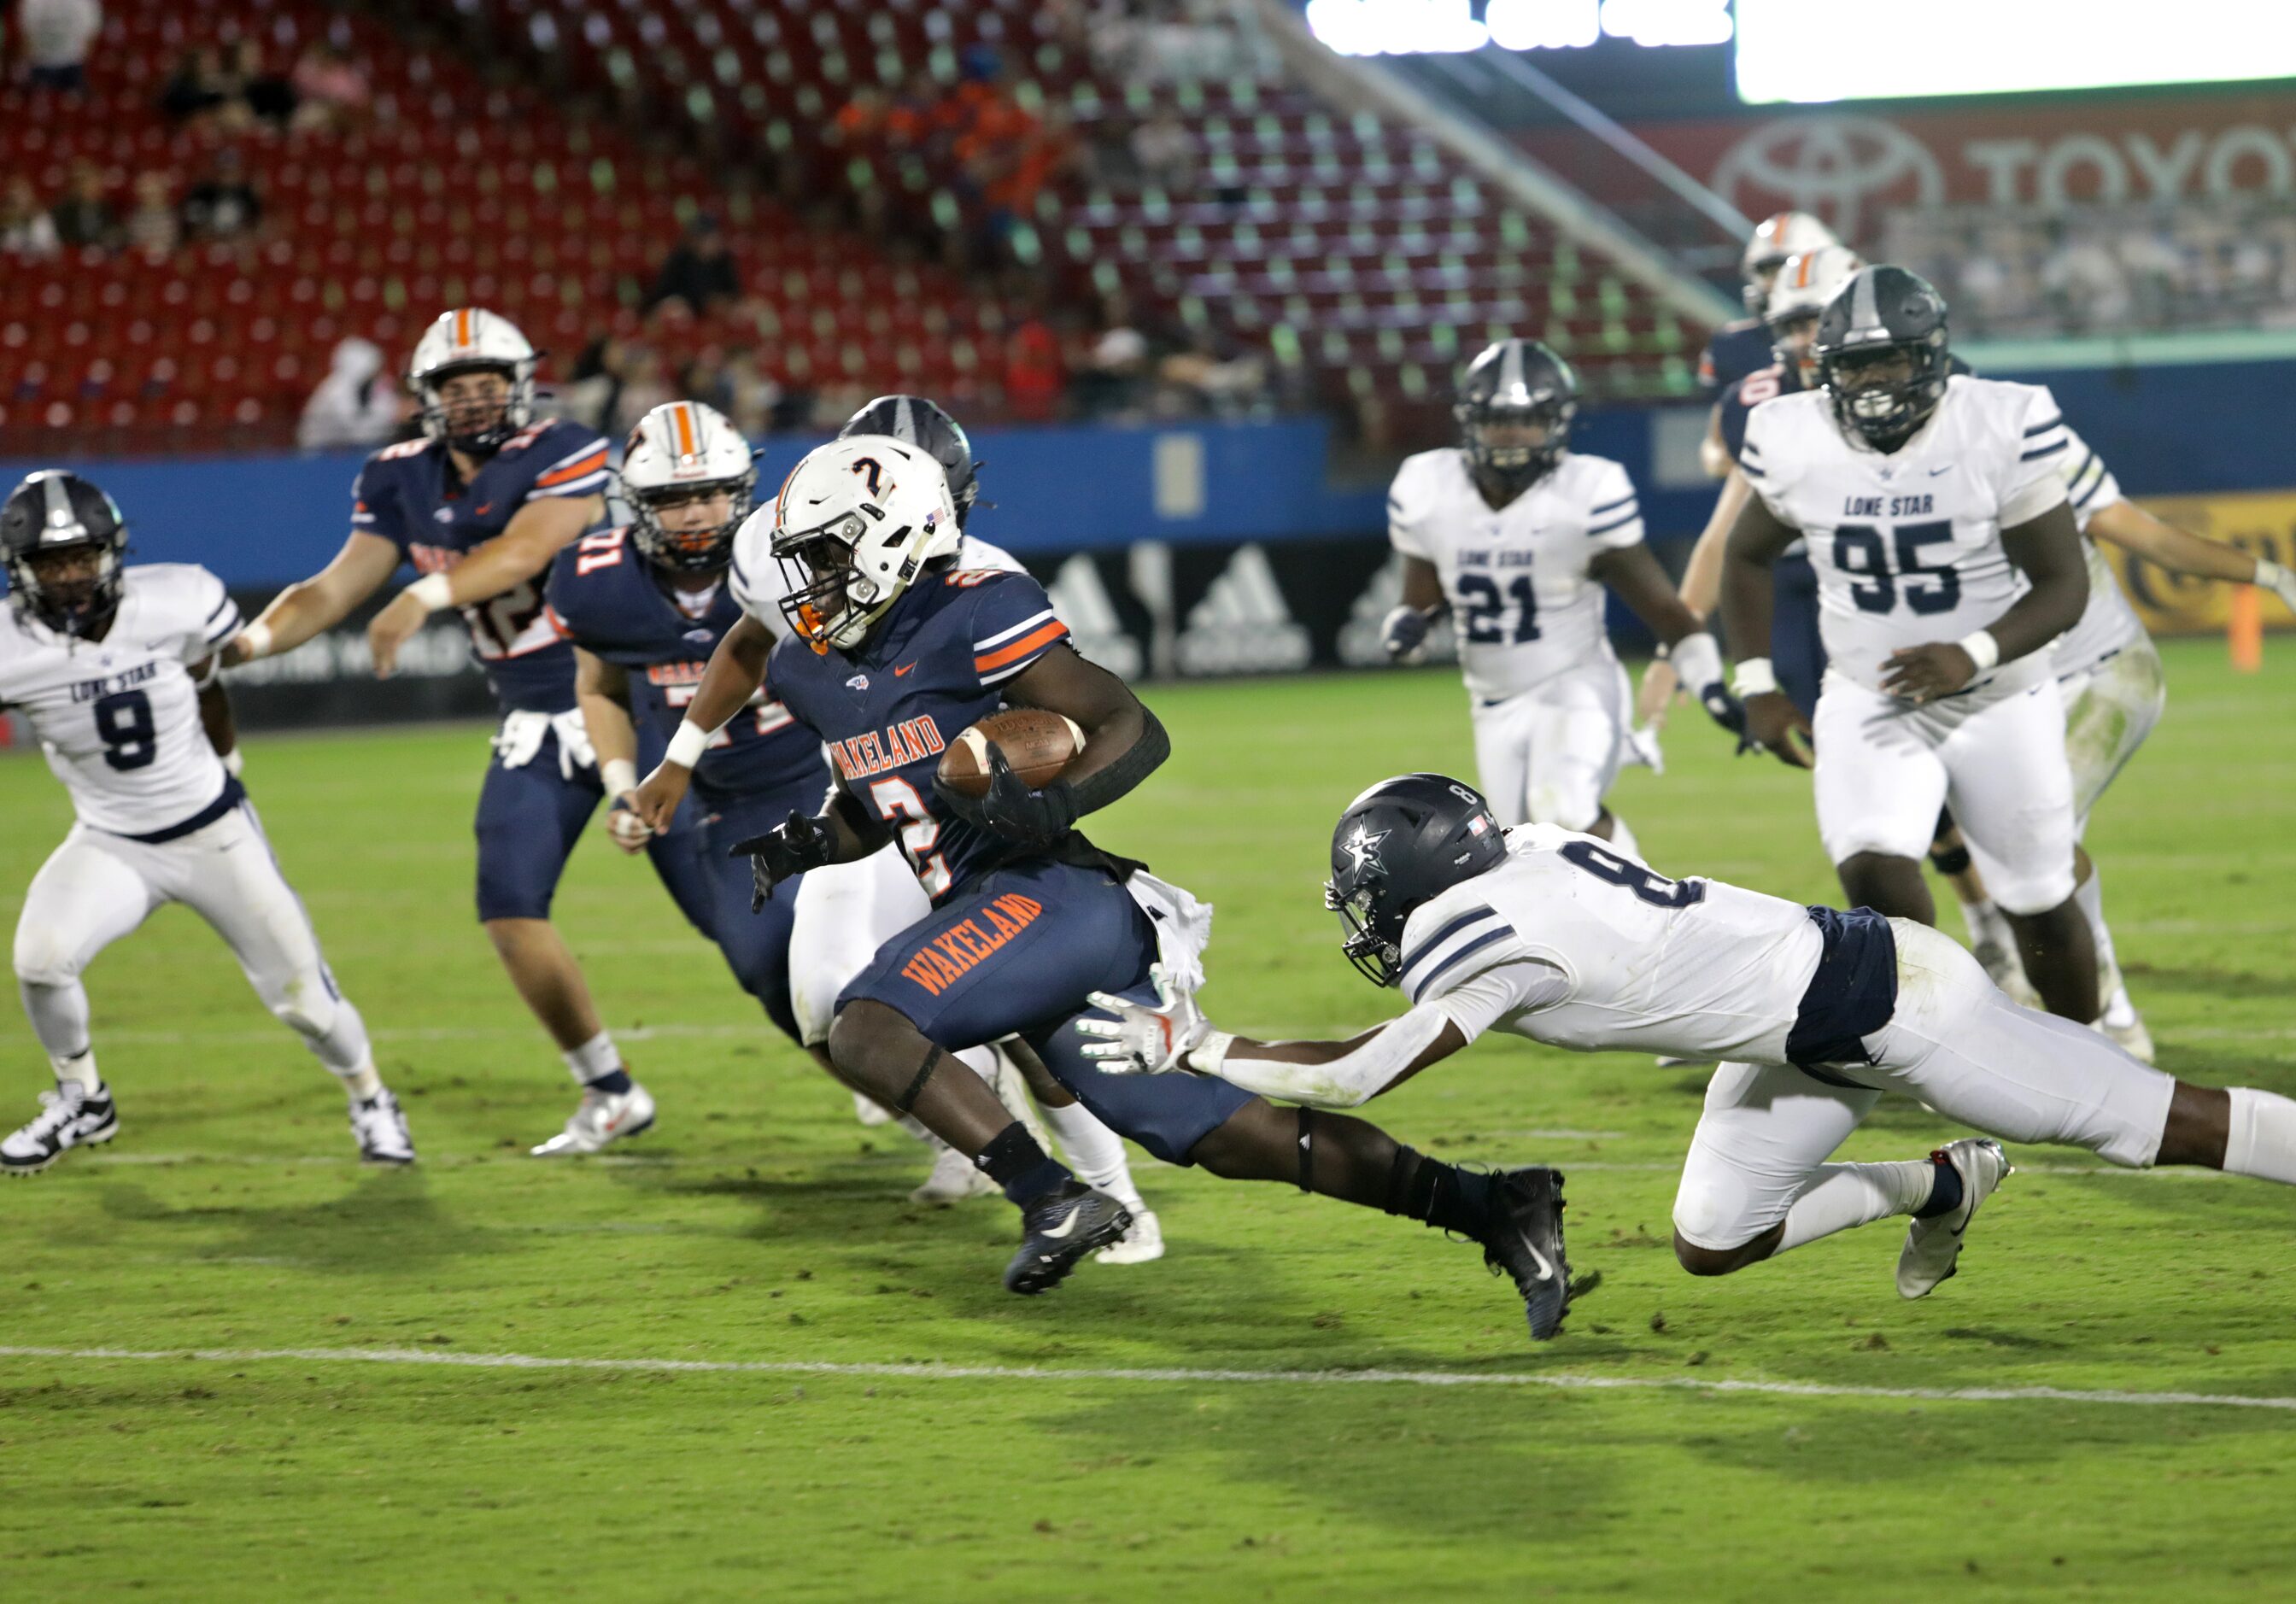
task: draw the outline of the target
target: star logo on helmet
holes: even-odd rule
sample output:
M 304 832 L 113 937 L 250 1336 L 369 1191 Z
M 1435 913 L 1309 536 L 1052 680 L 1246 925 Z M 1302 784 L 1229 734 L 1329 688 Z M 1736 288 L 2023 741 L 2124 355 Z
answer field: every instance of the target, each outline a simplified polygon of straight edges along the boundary
M 1341 844 L 1353 858 L 1353 870 L 1359 875 L 1368 871 L 1384 871 L 1377 848 L 1391 831 L 1386 831 L 1373 832 L 1365 825 L 1359 823 L 1355 831 Z

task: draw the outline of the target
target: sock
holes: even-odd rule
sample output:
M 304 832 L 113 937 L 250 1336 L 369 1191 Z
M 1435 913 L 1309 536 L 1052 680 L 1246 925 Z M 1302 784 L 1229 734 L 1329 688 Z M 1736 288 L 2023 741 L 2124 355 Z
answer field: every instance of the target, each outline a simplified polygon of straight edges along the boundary
M 975 1158 L 976 1165 L 999 1185 L 1012 1202 L 1022 1206 L 1057 1189 L 1074 1178 L 1064 1166 L 1046 1154 L 1017 1119 L 1000 1132 Z
M 586 1088 L 619 1095 L 630 1090 L 630 1082 L 610 1034 L 603 1030 L 580 1046 L 562 1053 L 573 1079 Z
M 2005 928 L 2005 920 L 1991 899 L 1972 901 L 1957 898 L 1970 945 L 1973 948 L 1989 939 L 2006 944 L 2014 952 L 2013 942 Z
M 2296 1186 L 2296 1101 L 2253 1088 L 2228 1088 L 2227 1138 L 2223 1171 Z
M 56 985 L 20 978 L 20 994 L 33 1031 L 47 1055 L 57 1081 L 77 1080 L 88 1091 L 97 1086 L 89 1032 L 89 1004 L 86 991 L 76 978 Z
M 1933 1154 L 1931 1161 L 1931 1191 L 1927 1200 L 1913 1210 L 1914 1217 L 1919 1219 L 1938 1217 L 1959 1207 L 1964 1194 L 1964 1185 L 1959 1171 L 1949 1162 Z
M 382 1087 L 373 1063 L 371 1044 L 360 1013 L 347 999 L 337 1002 L 324 1029 L 315 1034 L 308 1028 L 308 1022 L 291 1017 L 290 1020 L 314 1055 L 344 1084 L 347 1093 L 356 1101 L 371 1100 Z
M 1121 1139 L 1087 1109 L 1080 1101 L 1062 1107 L 1044 1106 L 1041 1112 L 1070 1167 L 1086 1183 L 1136 1209 L 1144 1206 L 1131 1176 Z
M 1444 1161 L 1429 1158 L 1406 1146 L 1398 1146 L 1390 1174 L 1385 1212 L 1419 1219 L 1431 1226 L 1479 1240 L 1488 1232 L 1491 1195 L 1495 1176 L 1486 1173 L 1466 1171 Z
M 2092 862 L 2089 878 L 2077 886 L 2075 898 L 2092 929 L 2098 962 L 2100 996 L 2107 1001 L 2103 1021 L 2117 1027 L 2135 1023 L 2136 1012 L 2128 998 L 2108 926 L 2102 915 L 2101 874 Z
M 1784 1252 L 1834 1233 L 1893 1215 L 1909 1214 L 1929 1200 L 1936 1182 L 1934 1164 L 1927 1158 L 1898 1162 L 1822 1166 L 1790 1208 L 1777 1252 Z
M 1637 838 L 1621 816 L 1613 812 L 1611 815 L 1611 828 L 1610 838 L 1611 845 L 1622 854 L 1639 860 L 1641 856 Z

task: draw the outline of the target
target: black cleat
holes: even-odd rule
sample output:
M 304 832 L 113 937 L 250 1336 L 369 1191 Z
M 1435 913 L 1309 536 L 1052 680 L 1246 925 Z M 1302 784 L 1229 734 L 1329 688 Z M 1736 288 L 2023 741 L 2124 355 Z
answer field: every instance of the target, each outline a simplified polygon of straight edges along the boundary
M 1559 1333 L 1571 1295 L 1562 1217 L 1564 1206 L 1562 1173 L 1545 1166 L 1528 1166 L 1501 1173 L 1494 1184 L 1492 1222 L 1484 1243 L 1487 1265 L 1511 1276 L 1523 1301 L 1532 1339 L 1545 1341 Z
M 1021 1296 L 1036 1296 L 1057 1286 L 1085 1255 L 1115 1242 L 1131 1226 L 1130 1212 L 1114 1199 L 1072 1180 L 1027 1205 L 1022 1213 L 1023 1241 L 1004 1272 L 1004 1283 L 1008 1290 Z

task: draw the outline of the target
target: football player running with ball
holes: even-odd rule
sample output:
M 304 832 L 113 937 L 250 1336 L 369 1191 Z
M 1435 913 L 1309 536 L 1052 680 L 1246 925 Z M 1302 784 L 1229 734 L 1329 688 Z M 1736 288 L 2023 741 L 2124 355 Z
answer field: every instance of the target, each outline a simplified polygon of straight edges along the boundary
M 1114 1019 L 1084 1020 L 1091 1056 L 1115 1072 L 1211 1076 L 1268 1097 L 1327 1108 L 1353 1108 L 1460 1052 L 1492 1027 L 1576 1052 L 1632 1051 L 1718 1060 L 1673 1209 L 1677 1259 L 1693 1274 L 1725 1274 L 1834 1232 L 1898 1215 L 1913 1216 L 1895 1275 L 1900 1296 L 1920 1298 L 1954 1273 L 1969 1223 L 2010 1168 L 1996 1141 L 1964 1137 L 1923 1158 L 1877 1164 L 1826 1162 L 1887 1090 L 1901 1092 L 1994 1138 L 2085 1148 L 2120 1166 L 2190 1165 L 2296 1185 L 2296 1102 L 2263 1090 L 2199 1087 L 2144 1065 L 2094 1030 L 2011 1002 L 1959 944 L 1915 921 L 1798 904 L 1704 878 L 1665 879 L 1596 839 L 1537 824 L 1502 831 L 1481 797 L 1442 775 L 1412 774 L 1377 784 L 1348 806 L 1333 834 L 1325 902 L 1341 916 L 1344 953 L 1376 984 L 1402 988 L 1411 1011 L 1347 1041 L 1262 1042 L 1213 1028 L 1185 986 L 1170 985 L 1154 1007 L 1131 998 L 1095 998 Z
M 2069 437 L 2046 389 L 1950 374 L 1945 304 L 1928 283 L 1901 267 L 1862 268 L 1824 307 L 1814 343 L 1823 388 L 1767 400 L 1749 415 L 1739 465 L 1754 490 L 1732 526 L 1724 559 L 1723 608 L 1734 642 L 1770 640 L 1774 563 L 1795 539 L 1805 538 L 1819 586 L 1823 639 L 1828 660 L 1813 722 L 1782 691 L 1767 657 L 1741 658 L 1734 684 L 1745 703 L 1747 733 L 1789 765 L 1813 766 L 1819 831 L 1850 903 L 1933 925 L 1934 904 L 1921 867 L 1944 806 L 1992 866 L 1991 891 L 2015 934 L 2026 971 L 2051 1011 L 2087 1025 L 2102 1012 L 2094 937 L 2075 895 L 2076 819 L 2062 706 L 2047 649 L 2079 619 L 2090 594 L 2079 534 L 2056 461 Z
M 1399 661 L 1416 658 L 1436 618 L 1451 612 L 1472 709 L 1478 771 L 1503 822 L 1549 822 L 1634 846 L 1633 834 L 1603 799 L 1630 749 L 1632 695 L 1604 626 L 1605 585 L 1652 628 L 1686 685 L 1726 728 L 1740 729 L 1742 715 L 1724 687 L 1718 647 L 1683 603 L 1645 544 L 1636 490 L 1619 463 L 1567 450 L 1578 388 L 1570 364 L 1538 341 L 1511 338 L 1487 348 L 1463 373 L 1455 405 L 1463 445 L 1414 454 L 1401 466 L 1389 494 L 1390 542 L 1404 560 L 1403 598 L 1382 626 L 1385 649 Z
M 72 799 L 77 822 L 30 883 L 14 936 L 13 963 L 24 1007 L 56 1078 L 38 1117 L 0 1141 L 0 1173 L 20 1176 L 44 1170 L 70 1148 L 109 1142 L 119 1133 L 118 1106 L 94 1060 L 83 971 L 97 954 L 169 901 L 186 904 L 225 937 L 258 996 L 346 1087 L 352 1133 L 364 1160 L 399 1166 L 415 1158 L 401 1109 L 378 1076 L 362 1017 L 335 985 L 303 906 L 283 877 L 242 783 L 230 707 L 217 677 L 217 651 L 241 627 L 241 615 L 215 575 L 191 564 L 122 565 L 127 529 L 111 499 L 86 478 L 49 470 L 29 477 L 0 505 L 0 545 L 11 588 L 7 618 L 0 623 L 0 706 L 24 716 Z
M 831 747 L 840 790 L 824 813 L 792 817 L 753 847 L 760 887 L 898 844 L 932 911 L 891 940 L 840 997 L 827 1045 L 840 1075 L 889 1109 L 914 1117 L 975 1162 L 1022 1211 L 1023 1243 L 1004 1273 L 1009 1290 L 1041 1294 L 1125 1230 L 1128 1211 L 1052 1159 L 976 1076 L 951 1063 L 951 1052 L 1017 1035 L 1099 1119 L 1169 1163 L 1199 1165 L 1226 1178 L 1277 1181 L 1461 1232 L 1514 1279 L 1536 1338 L 1554 1333 L 1565 1302 L 1558 1177 L 1541 1167 L 1480 1175 L 1416 1153 L 1361 1120 L 1277 1109 L 1245 1091 L 1210 1080 L 1131 1080 L 1102 1073 L 1085 1060 L 1078 1023 L 1095 994 L 1152 1000 L 1153 970 L 1189 978 L 1209 933 L 1210 908 L 1078 832 L 1076 822 L 1131 791 L 1162 763 L 1169 746 L 1161 724 L 1121 681 L 1078 656 L 1043 588 L 1027 574 L 955 568 L 957 527 L 944 471 L 930 454 L 890 436 L 856 435 L 808 454 L 781 488 L 771 525 L 754 519 L 735 543 L 740 571 L 788 565 L 787 633 L 766 659 L 757 648 L 768 631 L 736 629 L 719 648 L 661 766 L 640 787 L 636 806 L 658 829 L 673 813 L 710 734 L 766 683 L 777 699 Z M 1057 779 L 1031 790 L 990 745 L 986 794 L 973 798 L 936 784 L 941 753 L 999 708 L 1038 708 L 1071 721 L 1084 739 Z

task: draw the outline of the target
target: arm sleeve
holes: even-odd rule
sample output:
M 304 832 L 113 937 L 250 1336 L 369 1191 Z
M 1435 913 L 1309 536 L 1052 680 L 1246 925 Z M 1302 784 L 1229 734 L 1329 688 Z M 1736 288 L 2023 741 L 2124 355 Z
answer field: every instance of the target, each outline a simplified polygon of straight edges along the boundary
M 1044 587 L 1026 573 L 996 573 L 973 583 L 978 596 L 970 619 L 975 672 L 982 689 L 993 688 L 1022 672 L 1050 649 L 1069 637 L 1068 626 L 1060 620 Z M 964 569 L 927 581 L 931 583 L 964 583 L 974 577 Z
M 2077 518 L 2085 528 L 2089 518 L 2123 498 L 2121 488 L 2103 459 L 2069 427 L 2066 431 L 2069 443 L 2066 450 L 2053 460 L 2062 462 L 2061 475 Z
M 586 496 L 604 492 L 609 478 L 607 440 L 594 431 L 562 421 L 529 447 L 538 454 L 543 463 L 529 492 L 529 498 Z
M 1603 551 L 1624 549 L 1642 543 L 1645 536 L 1636 493 L 1622 465 L 1604 461 L 1595 479 L 1587 511 L 1587 537 L 1591 546 Z
M 2026 388 L 2025 404 L 2019 416 L 2020 437 L 2000 501 L 1998 523 L 2004 528 L 2027 523 L 2068 498 L 2063 461 L 2073 454 L 2074 437 L 2064 426 L 2059 407 L 2046 386 Z
M 1423 532 L 1421 516 L 1406 487 L 1406 469 L 1391 483 L 1388 496 L 1389 539 L 1393 549 L 1403 555 L 1434 561 L 1434 553 Z

